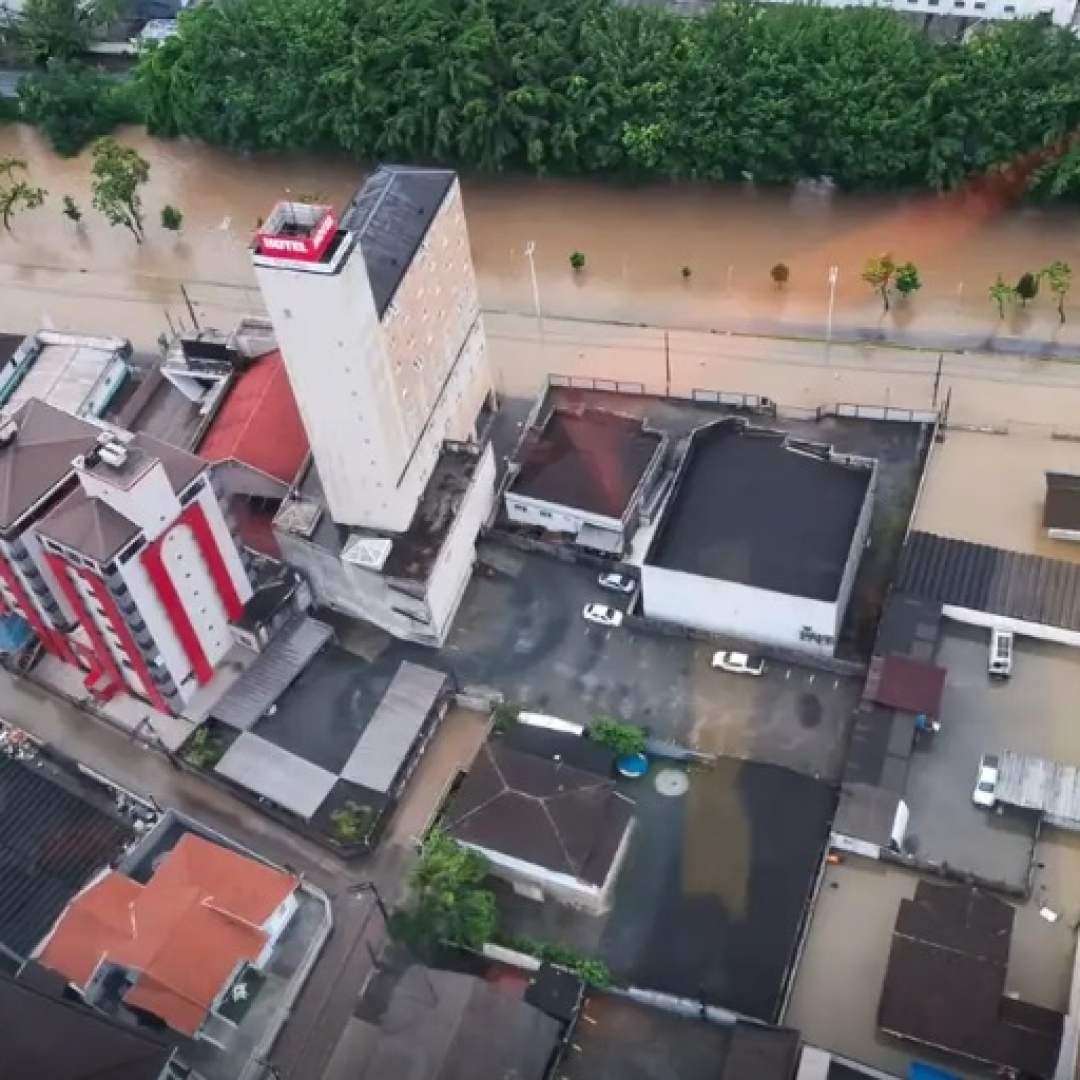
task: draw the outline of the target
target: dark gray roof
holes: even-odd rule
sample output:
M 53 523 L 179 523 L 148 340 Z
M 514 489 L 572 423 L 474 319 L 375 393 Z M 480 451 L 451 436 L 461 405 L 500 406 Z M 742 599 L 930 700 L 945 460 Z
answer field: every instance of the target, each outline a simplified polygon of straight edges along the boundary
M 390 304 L 417 251 L 456 178 L 454 171 L 446 170 L 383 165 L 367 180 L 342 214 L 340 228 L 358 233 L 377 312 L 381 318 Z
M 17 433 L 11 445 L 0 447 L 0 529 L 10 527 L 28 510 L 51 491 L 72 472 L 72 461 L 94 445 L 101 429 L 34 398 L 12 415 L 17 427 Z
M 619 519 L 626 511 L 634 494 L 664 440 L 661 434 L 644 429 L 641 419 L 593 409 L 574 411 L 554 410 L 543 426 L 529 430 L 518 454 L 520 470 L 508 489 L 513 493 Z
M 614 780 L 493 743 L 485 744 L 446 812 L 446 832 L 452 837 L 599 886 L 606 881 L 623 838 L 633 819 L 633 803 L 615 790 Z
M 1080 475 L 1052 472 L 1046 472 L 1047 493 L 1044 505 L 1043 528 L 1080 531 Z
M 518 723 L 510 726 L 506 732 L 498 736 L 497 741 L 512 749 L 550 760 L 558 759 L 565 765 L 606 778 L 614 777 L 616 755 L 609 749 L 597 742 L 584 737 L 524 723 Z
M 37 528 L 42 535 L 74 550 L 97 562 L 106 562 L 142 531 L 137 525 L 99 499 L 90 497 L 80 486 L 76 488 L 38 523 Z
M 879 624 L 873 653 L 878 656 L 901 655 L 918 661 L 931 662 L 935 657 L 940 636 L 941 603 L 893 593 L 887 599 Z
M 1080 630 L 1080 565 L 1029 554 L 1023 554 L 924 532 L 913 532 L 905 543 L 895 583 L 896 591 L 942 604 L 1069 630 Z
M 369 1027 L 364 1065 L 341 1071 L 355 1080 L 541 1080 L 560 1038 L 561 1024 L 499 987 L 468 975 L 412 965 L 403 970 L 385 967 L 373 978 L 355 1014 L 358 1021 Z
M 0 977 L 0 1077 L 46 1080 L 159 1080 L 174 1051 L 142 1029 L 115 1021 L 86 1006 L 46 993 L 29 981 Z
M 40 943 L 71 899 L 97 871 L 111 864 L 134 834 L 126 821 L 78 795 L 62 777 L 52 775 L 47 765 L 27 764 L 0 755 L 0 946 L 24 958 Z
M 735 1027 L 725 1060 L 718 1074 L 718 1080 L 793 1080 L 800 1055 L 801 1039 L 798 1032 L 790 1029 L 764 1026 L 740 1022 Z
M 784 433 L 751 427 L 738 420 L 723 420 L 695 433 L 666 515 L 646 562 L 667 569 L 730 581 L 785 594 L 835 601 L 871 476 L 870 470 L 828 461 L 826 447 L 794 444 Z
M 878 1011 L 878 1026 L 885 1032 L 993 1065 L 1010 1067 L 1036 1080 L 1049 1080 L 1055 1073 L 1065 1018 L 1057 1012 L 1004 996 L 1014 910 L 1006 901 L 972 888 L 920 881 L 914 899 L 901 901 Z

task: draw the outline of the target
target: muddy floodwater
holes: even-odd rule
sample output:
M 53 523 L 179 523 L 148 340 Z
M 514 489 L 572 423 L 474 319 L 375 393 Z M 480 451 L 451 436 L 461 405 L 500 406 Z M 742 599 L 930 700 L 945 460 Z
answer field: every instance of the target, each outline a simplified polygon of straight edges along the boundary
M 997 212 L 936 197 L 875 199 L 818 191 L 766 191 L 686 185 L 630 188 L 607 183 L 522 179 L 464 181 L 471 239 L 486 309 L 532 313 L 535 301 L 527 249 L 532 242 L 539 303 L 543 314 L 702 329 L 720 327 L 733 315 L 826 321 L 831 301 L 836 322 L 878 322 L 883 318 L 879 302 L 859 276 L 866 258 L 886 251 L 919 265 L 925 286 L 916 299 L 887 317 L 899 326 L 992 331 L 998 319 L 986 289 L 998 270 L 1010 281 L 1057 258 L 1080 265 L 1080 214 L 1058 209 Z M 5 305 L 5 329 L 52 314 L 75 291 L 99 303 L 126 295 L 173 305 L 177 281 L 255 294 L 246 244 L 258 222 L 282 196 L 315 194 L 340 207 L 364 177 L 364 168 L 354 163 L 306 158 L 247 158 L 185 142 L 158 142 L 137 131 L 121 132 L 151 163 L 151 180 L 145 194 L 150 239 L 139 248 L 124 231 L 109 228 L 90 207 L 88 157 L 58 160 L 29 128 L 0 128 L 0 155 L 26 159 L 32 179 L 52 196 L 43 209 L 20 216 L 11 235 L 0 238 L 0 279 L 21 291 Z M 1058 323 L 1050 297 L 1015 318 L 1052 334 Z M 160 229 L 157 215 L 167 202 L 182 210 L 185 225 L 179 238 Z M 79 230 L 60 214 L 60 200 L 72 194 L 87 216 Z M 775 288 L 769 270 L 779 262 L 791 269 L 787 287 Z M 586 255 L 585 271 L 572 273 L 568 257 L 576 250 Z M 68 281 L 64 273 L 97 275 L 95 284 Z M 832 266 L 837 268 L 835 289 L 828 283 Z

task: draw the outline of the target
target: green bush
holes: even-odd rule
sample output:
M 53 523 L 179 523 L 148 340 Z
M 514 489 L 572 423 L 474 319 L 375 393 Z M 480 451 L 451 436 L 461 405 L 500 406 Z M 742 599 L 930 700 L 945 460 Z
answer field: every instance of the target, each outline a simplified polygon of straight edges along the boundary
M 220 733 L 213 731 L 209 726 L 203 726 L 196 731 L 183 751 L 183 757 L 189 762 L 199 768 L 210 770 L 221 760 L 227 749 L 225 742 Z
M 352 844 L 364 840 L 370 832 L 375 815 L 371 807 L 363 806 L 351 800 L 331 813 L 330 818 L 333 839 L 343 844 Z
M 643 753 L 646 742 L 646 732 L 642 727 L 632 724 L 624 723 L 608 718 L 597 718 L 588 729 L 588 737 L 593 741 L 610 749 L 619 756 L 628 756 Z
M 583 956 L 569 946 L 558 943 L 549 943 L 523 937 L 500 938 L 499 943 L 506 947 L 533 957 L 575 973 L 588 985 L 597 989 L 604 989 L 612 985 L 611 971 L 603 961 Z

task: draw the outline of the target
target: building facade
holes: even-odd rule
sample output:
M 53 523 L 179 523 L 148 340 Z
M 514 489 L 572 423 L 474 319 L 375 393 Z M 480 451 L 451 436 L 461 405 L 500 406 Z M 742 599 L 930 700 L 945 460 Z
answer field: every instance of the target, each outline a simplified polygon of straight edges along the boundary
M 170 714 L 177 714 L 212 675 L 233 645 L 232 625 L 253 593 L 243 556 L 223 512 L 205 461 L 143 435 L 130 436 L 103 429 L 33 400 L 0 427 L 0 477 L 5 485 L 6 504 L 0 507 L 0 601 L 6 618 L 26 622 L 45 651 L 84 670 L 86 688 L 102 701 L 127 692 Z
M 282 556 L 310 577 L 317 601 L 342 613 L 376 623 L 397 636 L 429 644 L 442 643 L 472 571 L 477 532 L 494 504 L 495 462 L 485 438 L 486 423 L 494 409 L 494 392 L 460 189 L 455 173 L 441 170 L 382 167 L 369 179 L 339 217 L 329 206 L 279 203 L 254 241 L 254 265 L 310 446 L 312 463 L 278 513 L 275 528 Z
M 821 0 L 823 7 L 878 6 L 892 9 L 896 11 L 924 16 L 949 16 L 977 21 L 982 20 L 1008 21 L 1041 17 L 1048 18 L 1056 25 L 1071 26 L 1076 13 L 1076 0 L 889 0 L 885 2 L 861 3 L 857 0 Z M 791 0 L 767 0 L 773 2 L 787 3 Z

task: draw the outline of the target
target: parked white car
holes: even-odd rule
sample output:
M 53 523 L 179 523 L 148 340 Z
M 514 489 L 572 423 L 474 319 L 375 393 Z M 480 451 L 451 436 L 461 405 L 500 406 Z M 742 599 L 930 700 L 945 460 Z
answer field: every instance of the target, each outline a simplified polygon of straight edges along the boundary
M 623 611 L 598 603 L 586 604 L 583 610 L 583 616 L 586 621 L 606 627 L 619 627 L 623 620 Z
M 626 594 L 633 593 L 636 587 L 636 581 L 629 576 L 611 572 L 599 574 L 598 581 L 600 587 Z
M 754 676 L 762 676 L 766 669 L 766 663 L 764 658 L 751 656 L 745 653 L 735 652 L 719 651 L 712 656 L 711 667 L 731 673 Z
M 972 794 L 972 800 L 977 806 L 988 809 L 992 808 L 996 801 L 996 789 L 999 776 L 999 758 L 995 755 L 985 754 L 980 761 L 976 784 Z

